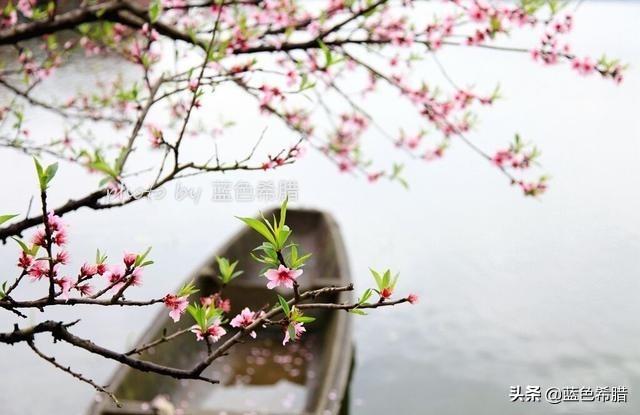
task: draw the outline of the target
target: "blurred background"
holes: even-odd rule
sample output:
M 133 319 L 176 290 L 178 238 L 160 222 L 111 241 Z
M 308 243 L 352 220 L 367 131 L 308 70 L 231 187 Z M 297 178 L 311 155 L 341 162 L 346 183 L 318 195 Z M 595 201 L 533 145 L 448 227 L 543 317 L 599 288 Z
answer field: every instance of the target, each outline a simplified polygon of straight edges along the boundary
M 556 414 L 640 414 L 640 328 L 637 317 L 640 312 L 640 119 L 637 114 L 640 92 L 640 39 L 637 35 L 640 7 L 638 2 L 584 1 L 576 14 L 576 26 L 571 38 L 575 50 L 616 56 L 631 65 L 621 86 L 595 77 L 580 78 L 567 66 L 548 68 L 533 63 L 529 56 L 463 48 L 445 48 L 437 57 L 459 85 L 501 85 L 504 99 L 480 115 L 480 123 L 469 137 L 487 149 L 508 142 L 516 131 L 542 148 L 543 169 L 552 176 L 549 192 L 538 199 L 526 198 L 492 167 L 458 142 L 441 162 L 407 162 L 408 191 L 394 183 L 369 184 L 364 179 L 341 173 L 321 155 L 311 150 L 296 165 L 264 173 L 240 173 L 192 178 L 180 184 L 202 192 L 199 200 L 176 200 L 177 183 L 167 185 L 165 197 L 99 213 L 83 210 L 64 217 L 70 226 L 70 252 L 75 266 L 94 256 L 96 246 L 116 258 L 124 251 L 140 251 L 152 244 L 155 265 L 148 269 L 135 298 L 156 297 L 172 289 L 242 226 L 233 216 L 249 216 L 278 202 L 212 201 L 216 182 L 284 183 L 298 190 L 292 206 L 326 209 L 340 224 L 358 292 L 373 284 L 367 268 L 391 268 L 401 273 L 398 293 L 418 293 L 420 304 L 373 312 L 367 317 L 354 316 L 356 336 L 356 365 L 351 385 L 349 409 L 352 414 Z M 0 349 L 0 412 L 10 414 L 83 413 L 95 391 L 37 359 L 24 344 Z M 78 308 L 52 311 L 51 318 L 82 318 L 75 331 L 105 346 L 120 349 L 132 345 L 153 317 L 156 310 L 95 310 Z M 629 389 L 628 403 L 510 403 L 509 392 L 512 385 L 538 385 L 542 387 L 625 386 Z M 247 101 L 230 90 L 215 97 L 229 109 L 238 108 L 237 125 L 220 145 L 221 151 L 247 150 L 266 126 L 266 138 L 276 145 L 292 138 L 277 121 L 244 109 Z M 36 186 L 30 158 L 4 150 L 0 155 L 2 212 L 24 211 Z M 117 365 L 100 357 L 41 340 L 43 350 L 55 352 L 60 361 L 105 382 Z M 99 180 L 71 166 L 61 168 L 52 190 L 53 206 L 82 194 Z M 78 62 L 61 69 L 49 83 L 52 94 L 70 91 L 105 62 Z M 368 102 L 374 116 L 392 118 L 402 125 L 415 125 L 417 121 L 389 103 L 396 97 L 382 94 Z M 0 250 L 0 276 L 12 280 L 18 247 L 11 244 Z M 54 119 L 43 113 L 28 120 L 33 135 L 48 132 Z M 373 138 L 367 148 L 372 159 L 388 159 L 389 144 Z M 419 67 L 437 79 L 443 76 L 429 57 Z M 13 314 L 0 314 L 0 330 L 12 330 Z M 30 319 L 37 322 L 40 313 L 32 310 Z M 38 290 L 33 284 L 22 293 Z

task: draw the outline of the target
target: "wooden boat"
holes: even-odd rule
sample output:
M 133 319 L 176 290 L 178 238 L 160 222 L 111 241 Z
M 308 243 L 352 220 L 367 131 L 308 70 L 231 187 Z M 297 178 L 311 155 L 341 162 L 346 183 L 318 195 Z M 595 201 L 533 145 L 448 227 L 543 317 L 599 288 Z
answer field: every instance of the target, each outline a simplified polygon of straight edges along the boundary
M 317 319 L 307 327 L 307 332 L 299 342 L 282 345 L 283 333 L 279 326 L 259 330 L 257 340 L 238 344 L 225 356 L 215 361 L 202 375 L 221 380 L 220 386 L 193 380 L 186 381 L 137 371 L 125 366 L 119 368 L 109 383 L 111 389 L 122 403 L 120 409 L 105 397 L 98 397 L 87 413 L 94 415 L 153 414 L 158 412 L 148 403 L 158 396 L 164 396 L 184 415 L 292 414 L 338 414 L 348 386 L 353 353 L 349 314 L 343 311 L 321 310 L 306 312 Z M 293 230 L 293 241 L 299 244 L 302 252 L 313 252 L 299 280 L 302 291 L 332 285 L 345 285 L 351 282 L 345 250 L 337 225 L 328 214 L 320 211 L 290 209 L 287 214 L 287 222 Z M 266 289 L 265 278 L 259 275 L 261 265 L 250 257 L 251 250 L 262 242 L 259 235 L 247 227 L 233 238 L 185 281 L 194 280 L 203 295 L 209 295 L 218 291 L 216 255 L 240 261 L 238 268 L 246 271 L 224 289 L 223 297 L 231 299 L 230 319 L 246 306 L 254 310 L 276 302 L 276 292 Z M 189 368 L 202 359 L 206 351 L 204 342 L 196 342 L 194 336 L 189 333 L 140 354 L 140 358 L 171 366 Z M 161 337 L 164 331 L 172 333 L 193 324 L 192 318 L 185 314 L 178 324 L 170 320 L 164 308 L 138 344 L 142 345 Z M 352 301 L 351 293 L 345 292 L 318 299 L 345 302 Z

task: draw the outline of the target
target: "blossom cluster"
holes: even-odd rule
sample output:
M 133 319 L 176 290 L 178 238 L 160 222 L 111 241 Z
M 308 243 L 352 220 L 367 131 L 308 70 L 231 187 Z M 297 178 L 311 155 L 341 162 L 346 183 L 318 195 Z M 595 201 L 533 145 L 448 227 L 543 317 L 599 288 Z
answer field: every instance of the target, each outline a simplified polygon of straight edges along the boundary
M 22 248 L 17 264 L 32 281 L 51 280 L 61 289 L 54 295 L 68 301 L 73 290 L 83 297 L 93 297 L 108 293 L 116 293 L 124 288 L 141 285 L 144 264 L 140 262 L 138 254 L 124 253 L 121 264 L 106 264 L 107 257 L 98 250 L 95 261 L 82 263 L 74 277 L 63 275 L 62 266 L 69 265 L 70 259 L 68 252 L 64 248 L 67 242 L 67 227 L 60 217 L 51 212 L 47 217 L 47 226 L 37 230 L 31 239 L 31 247 L 19 240 L 18 241 Z M 50 251 L 51 257 L 38 255 L 40 250 Z M 98 291 L 95 285 L 104 285 L 105 287 Z
M 132 122 L 147 99 L 156 107 L 161 101 L 168 116 L 142 122 L 153 150 L 178 153 L 184 137 L 208 137 L 219 140 L 235 123 L 227 120 L 214 127 L 202 122 L 186 126 L 191 118 L 209 119 L 206 99 L 219 85 L 230 84 L 252 97 L 261 113 L 279 118 L 302 140 L 277 154 L 263 155 L 256 169 L 273 169 L 297 161 L 306 148 L 315 148 L 332 160 L 340 171 L 367 177 L 372 183 L 383 178 L 404 182 L 395 169 L 367 157 L 365 136 L 381 136 L 416 159 L 431 161 L 443 158 L 450 145 L 457 141 L 489 156 L 494 150 L 485 151 L 471 138 L 479 106 L 492 106 L 499 97 L 496 89 L 492 94 L 453 84 L 443 86 L 422 75 L 416 65 L 424 56 L 452 46 L 528 52 L 534 59 L 547 65 L 566 64 L 580 75 L 598 74 L 619 83 L 623 80 L 625 65 L 617 60 L 574 52 L 566 38 L 575 26 L 575 17 L 558 3 L 527 0 L 518 3 L 477 0 L 450 0 L 440 7 L 432 20 L 417 19 L 421 5 L 410 0 L 401 3 L 330 0 L 311 7 L 305 2 L 273 0 L 225 5 L 214 2 L 209 6 L 173 0 L 152 0 L 145 10 L 149 20 L 141 25 L 132 25 L 130 21 L 114 19 L 83 22 L 77 29 L 78 35 L 59 43 L 56 31 L 44 35 L 38 51 L 29 46 L 20 47 L 14 65 L 0 73 L 0 78 L 8 82 L 19 77 L 26 82 L 26 88 L 13 89 L 24 94 L 47 78 L 78 49 L 88 56 L 114 54 L 140 68 L 143 77 L 134 83 L 119 78 L 98 80 L 94 88 L 70 96 L 57 110 L 74 119 L 111 122 L 117 130 Z M 109 144 L 87 146 L 75 126 L 62 138 L 49 143 L 62 157 L 72 159 L 103 178 L 109 185 L 122 187 L 124 168 L 118 161 L 128 159 Z M 386 85 L 399 94 L 397 99 L 410 104 L 423 125 L 409 133 L 389 120 L 380 120 L 368 112 L 367 95 L 380 90 Z M 44 25 L 54 12 L 36 2 L 21 1 L 15 6 L 7 6 L 0 14 L 0 27 L 9 29 L 19 24 L 18 16 L 24 16 Z M 500 42 L 517 31 L 534 33 L 540 41 L 522 48 L 502 47 Z M 522 165 L 508 177 L 512 183 L 529 180 L 531 165 Z M 0 117 L 24 118 L 19 109 L 0 107 Z M 200 58 L 202 49 L 208 49 L 207 62 L 192 66 L 193 56 Z M 218 170 L 225 165 L 218 160 L 216 166 L 200 165 L 201 171 Z M 19 136 L 25 146 L 29 142 L 28 131 L 20 126 Z M 178 42 L 175 49 L 165 47 L 166 41 Z M 124 3 L 113 7 L 132 7 Z M 173 74 L 165 69 L 174 66 Z M 134 8 L 128 12 L 142 13 Z
M 260 234 L 265 240 L 256 250 L 262 255 L 254 255 L 254 259 L 268 266 L 262 274 L 267 279 L 266 288 L 270 290 L 283 289 L 294 291 L 293 303 L 277 294 L 277 305 L 284 316 L 282 320 L 275 322 L 266 319 L 266 313 L 262 310 L 253 311 L 246 306 L 230 320 L 229 326 L 241 330 L 253 338 L 257 337 L 256 329 L 274 324 L 279 325 L 284 332 L 283 345 L 300 339 L 307 330 L 304 324 L 313 322 L 315 318 L 305 315 L 297 305 L 300 296 L 298 279 L 304 274 L 303 268 L 310 254 L 300 255 L 297 244 L 287 243 L 292 231 L 285 223 L 288 200 L 285 200 L 281 207 L 279 220 L 274 217 L 273 224 L 265 219 L 241 218 L 248 226 Z M 218 342 L 227 332 L 225 315 L 231 311 L 232 305 L 229 299 L 222 298 L 222 289 L 244 272 L 235 270 L 239 262 L 217 256 L 219 271 L 218 279 L 222 282 L 218 292 L 208 296 L 200 297 L 198 301 L 191 303 L 189 297 L 199 292 L 199 288 L 192 282 L 185 284 L 174 294 L 167 294 L 163 300 L 165 306 L 169 311 L 169 315 L 174 322 L 178 322 L 187 311 L 196 323 L 190 329 L 199 341 L 205 339 L 213 343 Z M 394 292 L 398 279 L 398 275 L 392 278 L 389 270 L 382 274 L 372 271 L 378 286 L 376 291 L 379 296 L 378 304 L 384 304 L 390 300 Z M 357 314 L 363 314 L 361 309 L 368 306 L 372 291 L 368 289 L 358 302 L 346 309 Z M 419 300 L 416 294 L 410 294 L 402 300 L 414 304 Z

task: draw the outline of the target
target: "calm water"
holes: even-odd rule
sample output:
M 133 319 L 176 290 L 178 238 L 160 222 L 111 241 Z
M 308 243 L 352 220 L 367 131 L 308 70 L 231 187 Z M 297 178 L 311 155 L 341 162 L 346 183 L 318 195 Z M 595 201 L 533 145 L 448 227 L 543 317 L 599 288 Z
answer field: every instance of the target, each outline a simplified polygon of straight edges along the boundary
M 410 414 L 640 414 L 640 301 L 640 122 L 637 114 L 639 90 L 640 39 L 636 34 L 640 3 L 587 2 L 581 6 L 573 39 L 576 49 L 621 57 L 632 65 L 625 83 L 619 87 L 596 78 L 578 78 L 567 68 L 546 69 L 532 64 L 526 56 L 454 49 L 443 50 L 439 58 L 459 84 L 494 85 L 499 80 L 506 99 L 484 115 L 472 139 L 488 148 L 503 144 L 517 131 L 543 148 L 544 169 L 553 176 L 551 191 L 539 200 L 524 199 L 497 172 L 461 145 L 455 145 L 444 162 L 427 165 L 417 162 L 408 164 L 409 192 L 392 184 L 371 185 L 340 173 L 318 154 L 309 153 L 300 164 L 261 176 L 241 173 L 193 179 L 183 184 L 203 190 L 200 202 L 174 200 L 172 184 L 165 198 L 95 215 L 85 211 L 70 215 L 72 254 L 77 263 L 92 256 L 96 246 L 117 257 L 125 249 L 138 250 L 152 244 L 156 265 L 148 271 L 138 297 L 159 295 L 170 290 L 241 226 L 232 215 L 250 215 L 268 204 L 211 202 L 212 181 L 296 180 L 299 188 L 298 206 L 323 208 L 333 213 L 342 227 L 355 279 L 361 290 L 370 283 L 367 267 L 391 267 L 401 272 L 400 292 L 414 291 L 421 295 L 420 305 L 376 312 L 357 320 L 357 363 L 351 391 L 351 409 L 353 414 L 385 414 L 391 411 Z M 32 357 L 26 346 L 4 347 L 0 356 L 0 408 L 7 414 L 82 413 L 94 391 Z M 121 348 L 131 344 L 155 312 L 78 309 L 53 311 L 50 318 L 83 318 L 76 331 L 106 346 Z M 628 404 L 511 404 L 508 397 L 510 385 L 571 386 L 628 386 Z M 30 160 L 4 151 L 0 157 L 2 211 L 23 211 L 29 202 L 24 189 L 34 189 Z M 280 140 L 292 140 L 276 122 L 242 110 L 237 128 L 224 141 L 229 151 L 246 151 L 266 125 L 273 149 Z M 42 347 L 73 367 L 105 381 L 116 364 L 42 339 Z M 74 167 L 62 168 L 54 199 L 60 202 L 95 185 L 97 178 L 79 175 Z M 399 107 L 393 114 L 388 112 L 389 95 L 370 101 L 375 115 L 408 128 L 417 122 Z M 50 86 L 52 93 L 67 90 L 89 76 L 90 66 L 63 69 Z M 372 137 L 368 153 L 380 162 L 389 162 L 389 145 Z M 12 275 L 16 247 L 0 250 L 0 270 L 3 276 Z M 244 108 L 247 101 L 221 89 L 216 99 L 229 108 Z M 33 118 L 35 133 L 54 129 L 44 114 Z M 423 69 L 439 80 L 438 68 L 427 58 Z M 11 330 L 12 315 L 2 314 L 0 320 L 2 330 Z M 65 189 L 60 183 L 73 181 L 73 188 Z M 42 318 L 33 311 L 32 321 Z

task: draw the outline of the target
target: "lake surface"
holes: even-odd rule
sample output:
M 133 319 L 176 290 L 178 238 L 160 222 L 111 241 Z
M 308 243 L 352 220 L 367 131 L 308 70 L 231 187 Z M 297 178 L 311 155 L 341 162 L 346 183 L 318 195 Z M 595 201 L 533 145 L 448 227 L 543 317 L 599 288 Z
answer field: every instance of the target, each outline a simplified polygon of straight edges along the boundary
M 632 65 L 621 87 L 595 77 L 579 78 L 568 68 L 545 68 L 532 63 L 528 56 L 449 48 L 438 56 L 457 83 L 492 86 L 500 82 L 505 99 L 481 114 L 481 122 L 471 138 L 488 149 L 506 144 L 516 131 L 542 148 L 543 169 L 552 176 L 550 191 L 538 200 L 522 197 L 498 172 L 458 142 L 441 163 L 408 162 L 409 191 L 389 182 L 371 185 L 364 180 L 341 174 L 318 153 L 309 152 L 299 164 L 264 174 L 239 173 L 195 178 L 182 184 L 203 191 L 199 202 L 175 200 L 176 185 L 167 186 L 167 197 L 97 214 L 84 210 L 68 216 L 74 265 L 93 257 L 96 246 L 117 258 L 123 250 L 141 250 L 151 244 L 156 264 L 146 272 L 143 287 L 137 288 L 136 298 L 156 296 L 173 289 L 196 266 L 241 227 L 233 215 L 251 215 L 273 203 L 212 201 L 213 181 L 274 181 L 296 181 L 300 193 L 294 205 L 330 210 L 341 226 L 359 291 L 372 284 L 367 267 L 390 267 L 400 272 L 399 292 L 417 292 L 421 298 L 419 305 L 376 311 L 355 321 L 357 360 L 351 388 L 351 414 L 640 414 L 640 204 L 640 77 L 639 2 L 584 2 L 579 9 L 573 41 L 576 51 L 619 57 Z M 0 348 L 0 406 L 2 414 L 82 413 L 94 395 L 93 390 L 34 357 L 26 345 Z M 75 332 L 107 347 L 122 348 L 132 344 L 157 310 L 73 310 L 54 309 L 47 318 L 82 319 Z M 538 385 L 542 387 L 627 386 L 629 403 L 510 403 L 509 392 L 511 385 Z M 25 189 L 36 189 L 30 159 L 4 151 L 0 156 L 2 212 L 24 211 L 30 198 Z M 248 149 L 266 125 L 271 140 L 294 140 L 277 122 L 246 111 L 235 118 L 239 125 L 225 144 L 237 151 Z M 49 342 L 44 336 L 38 343 L 62 362 L 103 382 L 117 365 L 102 358 Z M 53 188 L 54 205 L 95 186 L 97 177 L 84 177 L 73 167 L 62 168 Z M 72 67 L 61 70 L 49 87 L 55 94 L 81 82 L 92 68 Z M 406 125 L 416 125 L 416 120 L 400 110 L 388 112 L 389 96 L 371 100 L 373 114 Z M 17 246 L 0 250 L 0 270 L 3 278 L 12 279 Z M 390 144 L 373 137 L 366 151 L 375 159 L 389 162 Z M 31 120 L 35 134 L 53 129 L 44 113 Z M 231 108 L 242 108 L 247 101 L 222 91 L 219 99 Z M 13 314 L 0 314 L 0 329 L 12 330 Z M 430 58 L 424 64 L 437 80 L 441 76 Z M 39 288 L 34 285 L 22 291 L 25 296 Z M 30 317 L 35 322 L 42 317 L 34 311 Z

